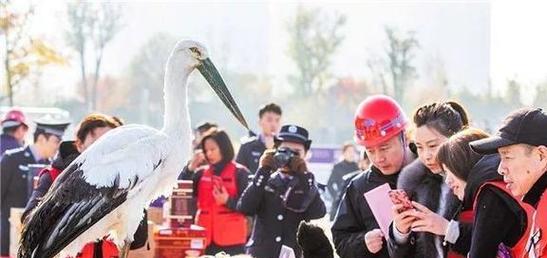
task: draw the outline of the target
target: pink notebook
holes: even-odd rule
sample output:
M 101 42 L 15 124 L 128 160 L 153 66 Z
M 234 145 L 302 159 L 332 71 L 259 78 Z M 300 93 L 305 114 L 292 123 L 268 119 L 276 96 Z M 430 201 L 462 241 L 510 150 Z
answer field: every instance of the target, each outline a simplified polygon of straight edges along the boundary
M 384 235 L 386 239 L 388 238 L 389 234 L 388 235 L 389 226 L 393 219 L 392 214 L 392 207 L 393 205 L 389 197 L 388 193 L 391 189 L 387 183 L 386 183 L 363 194 L 367 202 L 371 209 L 372 213 L 380 227 L 380 229 Z

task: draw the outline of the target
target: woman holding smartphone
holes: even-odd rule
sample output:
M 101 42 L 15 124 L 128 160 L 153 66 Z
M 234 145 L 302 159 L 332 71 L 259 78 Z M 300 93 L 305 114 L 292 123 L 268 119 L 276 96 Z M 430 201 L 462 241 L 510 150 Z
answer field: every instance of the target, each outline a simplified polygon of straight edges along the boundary
M 414 141 L 417 148 L 418 159 L 404 168 L 400 174 L 397 183 L 397 188 L 405 191 L 411 199 L 448 219 L 457 211 L 459 202 L 451 193 L 447 185 L 443 183 L 442 168 L 437 161 L 436 156 L 440 145 L 447 141 L 449 137 L 468 126 L 468 119 L 467 114 L 463 107 L 456 102 L 436 102 L 419 107 L 414 113 L 413 120 L 415 128 Z M 395 204 L 393 212 L 394 219 L 390 229 L 388 247 L 391 257 L 417 257 L 421 258 L 458 257 L 455 253 L 448 253 L 448 248 L 444 246 L 442 237 L 428 232 L 411 232 L 411 223 L 416 219 L 413 215 L 414 210 L 401 204 Z
M 188 165 L 183 172 L 185 178 L 192 177 L 193 183 L 194 195 L 197 199 L 198 210 L 196 216 L 196 224 L 206 228 L 206 247 L 205 254 L 214 255 L 222 251 L 232 255 L 244 253 L 244 245 L 247 239 L 247 221 L 245 216 L 236 209 L 237 203 L 248 182 L 248 170 L 234 161 L 234 150 L 228 134 L 222 130 L 213 127 L 201 139 L 200 146 L 208 164 L 198 168 L 194 171 L 189 171 Z

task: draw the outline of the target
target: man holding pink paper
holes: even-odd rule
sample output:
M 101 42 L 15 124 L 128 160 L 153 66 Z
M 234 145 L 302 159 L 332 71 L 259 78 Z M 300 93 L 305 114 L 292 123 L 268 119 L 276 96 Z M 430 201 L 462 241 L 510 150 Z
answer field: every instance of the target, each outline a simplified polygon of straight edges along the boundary
M 367 98 L 358 106 L 355 117 L 355 139 L 357 143 L 364 146 L 372 165 L 368 170 L 353 179 L 346 189 L 346 192 L 342 200 L 332 227 L 333 238 L 336 250 L 341 258 L 374 257 L 389 258 L 384 234 L 372 210 L 378 216 L 382 206 L 391 205 L 389 198 L 382 202 L 381 197 L 369 205 L 365 199 L 364 194 L 386 183 L 391 189 L 395 188 L 398 175 L 402 168 L 412 160 L 413 155 L 407 145 L 405 130 L 407 120 L 400 106 L 392 98 L 382 95 L 375 95 Z M 381 222 L 386 218 L 379 218 Z M 383 191 L 388 189 L 378 188 Z

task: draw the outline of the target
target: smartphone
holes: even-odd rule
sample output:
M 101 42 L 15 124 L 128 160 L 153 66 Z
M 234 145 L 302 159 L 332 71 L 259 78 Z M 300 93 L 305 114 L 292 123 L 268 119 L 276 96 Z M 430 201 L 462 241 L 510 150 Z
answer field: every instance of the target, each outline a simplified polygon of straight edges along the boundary
M 388 193 L 391 200 L 393 204 L 403 204 L 403 208 L 398 212 L 402 212 L 413 208 L 412 202 L 405 191 L 401 189 L 393 189 L 395 190 L 390 190 Z

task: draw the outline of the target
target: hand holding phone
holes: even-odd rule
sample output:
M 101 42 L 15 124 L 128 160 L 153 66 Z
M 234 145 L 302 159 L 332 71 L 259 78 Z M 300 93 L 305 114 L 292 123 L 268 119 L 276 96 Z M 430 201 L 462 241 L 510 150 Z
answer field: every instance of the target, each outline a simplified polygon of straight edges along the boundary
M 391 200 L 393 204 L 397 205 L 398 204 L 402 204 L 403 206 L 402 210 L 399 210 L 399 212 L 402 212 L 413 208 L 412 201 L 411 203 L 410 199 L 405 191 L 401 189 L 393 189 L 395 190 L 390 190 L 388 193 Z

